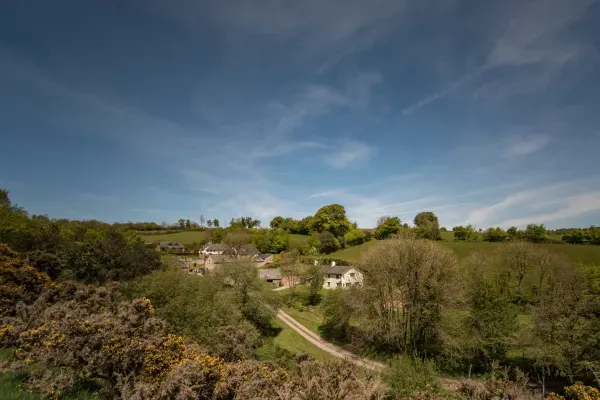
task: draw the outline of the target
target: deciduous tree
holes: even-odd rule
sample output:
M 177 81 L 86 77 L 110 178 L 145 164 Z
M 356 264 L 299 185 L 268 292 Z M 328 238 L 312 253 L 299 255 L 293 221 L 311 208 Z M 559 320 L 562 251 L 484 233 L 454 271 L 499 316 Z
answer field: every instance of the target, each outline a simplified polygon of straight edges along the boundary
M 401 222 L 399 217 L 389 217 L 381 217 L 379 221 L 378 220 L 378 225 L 375 232 L 375 237 L 380 240 L 389 238 L 389 237 L 400 232 L 402 228 Z
M 351 228 L 351 224 L 346 215 L 346 210 L 342 205 L 336 204 L 324 206 L 317 211 L 311 223 L 311 231 L 320 232 L 326 231 L 332 233 L 334 237 L 343 236 Z

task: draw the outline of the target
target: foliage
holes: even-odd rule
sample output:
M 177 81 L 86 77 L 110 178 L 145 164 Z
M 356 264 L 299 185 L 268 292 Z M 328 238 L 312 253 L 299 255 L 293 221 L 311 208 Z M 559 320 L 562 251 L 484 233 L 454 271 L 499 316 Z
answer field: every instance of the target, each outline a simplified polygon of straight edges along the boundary
M 214 276 L 208 275 L 201 278 L 191 277 L 175 268 L 162 271 L 157 271 L 136 281 L 128 296 L 133 297 L 144 295 L 152 301 L 156 308 L 158 316 L 168 322 L 169 331 L 199 341 L 212 354 L 217 355 L 227 360 L 246 359 L 260 343 L 258 328 L 254 326 L 244 316 L 244 306 L 235 292 Z M 259 298 L 265 296 L 270 299 L 271 293 L 259 284 L 249 292 Z
M 252 244 L 262 253 L 279 253 L 289 248 L 290 240 L 290 234 L 280 228 L 256 230 L 253 235 Z
M 502 242 L 506 241 L 509 237 L 509 235 L 502 228 L 498 227 L 495 228 L 491 227 L 485 231 L 484 236 L 484 240 L 490 242 Z
M 70 278 L 92 283 L 101 283 L 111 280 L 127 281 L 161 267 L 159 256 L 153 249 L 147 248 L 134 232 L 126 231 L 110 225 L 96 221 L 82 221 L 52 220 L 42 216 L 30 216 L 23 210 L 10 204 L 10 199 L 0 205 L 0 243 L 5 243 L 15 250 L 24 254 L 31 264 L 55 278 L 66 279 Z
M 548 240 L 548 233 L 544 225 L 529 224 L 526 228 L 524 235 L 525 240 L 534 243 L 540 243 L 544 242 Z
M 570 400 L 600 400 L 600 391 L 597 389 L 589 386 L 585 386 L 582 382 L 578 382 L 573 385 L 565 388 L 565 396 L 552 395 L 549 399 L 554 400 L 559 400 L 563 399 Z
M 455 226 L 453 229 L 454 235 L 454 239 L 457 240 L 462 240 L 466 241 L 475 240 L 477 239 L 478 235 L 473 225 L 470 224 L 466 226 Z
M 351 229 L 352 225 L 346 215 L 346 210 L 342 205 L 336 204 L 322 206 L 317 212 L 311 222 L 311 231 L 316 232 L 329 232 L 335 237 L 342 236 Z
M 344 241 L 347 246 L 354 246 L 359 245 L 365 242 L 366 238 L 366 234 L 364 230 L 356 228 L 353 228 L 347 232 L 344 236 Z
M 229 228 L 238 229 L 251 229 L 255 228 L 260 227 L 261 223 L 259 220 L 254 219 L 251 217 L 242 217 L 238 218 L 232 218 L 229 224 Z
M 471 351 L 476 367 L 486 369 L 490 366 L 492 361 L 505 359 L 511 335 L 517 331 L 517 311 L 512 301 L 512 296 L 505 289 L 506 282 L 504 282 L 501 275 L 493 278 L 487 278 L 476 272 L 470 287 L 469 299 L 470 315 L 467 321 L 467 330 L 469 334 Z M 484 264 L 489 262 L 483 254 L 476 254 L 467 260 L 467 265 Z
M 25 264 L 20 258 L 19 254 L 13 251 L 5 245 L 0 244 L 0 317 L 14 316 L 15 314 L 17 305 L 21 302 L 25 304 L 30 304 L 52 283 L 46 274 L 38 272 L 35 268 Z
M 423 238 L 435 240 L 440 240 L 440 235 L 439 222 L 437 216 L 432 212 L 419 212 L 415 217 L 413 221 L 416 227 L 416 233 L 418 237 Z
M 402 227 L 400 219 L 397 217 L 381 217 L 375 232 L 375 238 L 379 240 L 386 239 L 392 236 L 391 235 L 399 233 L 401 231 Z
M 327 231 L 319 232 L 318 239 L 319 245 L 318 249 L 320 253 L 329 254 L 336 251 L 340 249 L 340 245 L 339 240 L 335 238 L 333 234 Z
M 223 228 L 217 228 L 213 230 L 211 234 L 211 241 L 214 243 L 221 243 L 225 237 L 226 233 L 225 229 Z
M 440 318 L 442 306 L 450 301 L 456 293 L 457 262 L 452 252 L 430 241 L 408 238 L 378 242 L 367 250 L 361 261 L 363 275 L 366 283 L 363 303 L 374 307 L 368 313 L 373 322 L 373 344 L 398 352 L 411 355 L 422 355 L 435 353 L 438 343 Z
M 539 303 L 533 311 L 534 330 L 540 342 L 540 358 L 550 362 L 573 381 L 576 373 L 582 369 L 582 362 L 600 360 L 600 298 L 590 292 L 589 284 L 581 272 L 573 268 L 564 268 L 552 273 L 544 290 Z
M 398 356 L 392 360 L 389 369 L 383 374 L 383 379 L 390 389 L 390 395 L 405 398 L 413 394 L 421 392 L 437 391 L 440 389 L 439 378 L 433 360 L 423 360 L 406 356 Z
M 600 245 L 600 227 L 591 226 L 591 227 L 583 229 L 563 229 L 555 231 L 556 234 L 562 234 L 562 240 L 568 243 L 573 244 L 585 244 Z
M 350 319 L 360 311 L 360 301 L 357 287 L 352 287 L 347 290 L 331 290 L 327 292 L 323 302 L 323 310 L 325 318 L 325 322 L 324 327 L 330 337 L 341 340 L 348 340 L 350 331 Z
M 202 398 L 220 400 L 236 398 L 293 399 L 301 392 L 306 399 L 336 398 L 353 400 L 366 399 L 381 399 L 386 389 L 379 380 L 368 376 L 364 379 L 355 367 L 345 363 L 317 363 L 310 361 L 299 361 L 295 371 L 287 372 L 272 364 L 245 360 L 232 362 L 207 354 L 197 345 L 165 331 L 165 323 L 158 318 L 151 302 L 145 298 L 123 301 L 118 300 L 117 285 L 95 287 L 69 283 L 65 283 L 49 289 L 32 305 L 21 308 L 11 327 L 2 324 L 2 330 L 10 329 L 18 331 L 10 345 L 17 347 L 15 354 L 18 360 L 10 365 L 10 370 L 17 371 L 35 363 L 37 367 L 30 376 L 28 388 L 51 398 L 58 398 L 67 390 L 81 382 L 93 380 L 101 383 L 105 395 L 112 398 L 159 400 L 178 398 Z M 223 273 L 229 283 L 233 280 L 234 292 L 242 296 L 244 283 L 238 280 L 241 270 Z M 223 341 L 235 343 L 240 334 L 236 328 L 229 327 L 221 331 Z
M 321 299 L 320 293 L 322 290 L 325 279 L 325 270 L 315 262 L 306 268 L 305 279 L 308 283 L 309 290 L 308 301 L 309 305 L 315 305 L 319 303 Z

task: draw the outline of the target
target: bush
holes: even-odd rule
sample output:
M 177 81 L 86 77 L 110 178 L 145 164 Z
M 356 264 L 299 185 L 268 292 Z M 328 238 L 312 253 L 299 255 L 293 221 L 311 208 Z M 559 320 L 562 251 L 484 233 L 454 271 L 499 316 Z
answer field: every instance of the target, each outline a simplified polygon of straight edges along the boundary
M 438 374 L 436 370 L 435 363 L 431 360 L 423 360 L 406 356 L 401 356 L 392 360 L 390 368 L 384 372 L 383 377 L 384 382 L 388 385 L 390 395 L 397 397 L 406 397 L 415 393 L 420 392 L 436 391 L 440 388 Z

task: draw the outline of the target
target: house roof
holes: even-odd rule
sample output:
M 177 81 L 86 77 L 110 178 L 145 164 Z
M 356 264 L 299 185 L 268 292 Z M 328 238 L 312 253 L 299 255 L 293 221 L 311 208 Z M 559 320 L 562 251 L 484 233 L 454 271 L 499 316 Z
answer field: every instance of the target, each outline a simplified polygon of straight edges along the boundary
M 280 280 L 281 278 L 281 274 L 279 270 L 275 269 L 261 269 L 263 270 L 259 270 L 259 275 L 260 279 L 267 280 Z
M 257 260 L 262 261 L 266 260 L 268 258 L 273 256 L 273 254 L 266 253 L 264 254 L 260 254 L 257 256 Z
M 354 268 L 354 266 L 348 266 L 336 265 L 327 269 L 327 273 L 330 274 L 343 274 Z
M 209 244 L 202 250 L 205 251 L 226 251 L 230 249 L 230 247 L 226 244 L 220 243 L 216 243 L 214 244 Z
M 249 245 L 244 245 L 243 247 L 242 245 L 237 253 L 239 255 L 258 255 L 261 253 L 260 252 L 256 247 Z

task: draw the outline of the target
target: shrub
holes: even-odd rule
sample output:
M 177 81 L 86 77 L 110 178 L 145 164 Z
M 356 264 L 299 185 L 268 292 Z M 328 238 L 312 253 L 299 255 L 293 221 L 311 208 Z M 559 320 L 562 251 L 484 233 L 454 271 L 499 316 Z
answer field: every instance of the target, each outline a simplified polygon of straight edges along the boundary
M 390 395 L 398 397 L 405 397 L 417 392 L 437 391 L 439 388 L 439 380 L 435 365 L 432 360 L 423 360 L 406 356 L 401 356 L 392 360 L 390 367 L 383 375 L 383 379 L 389 388 Z

